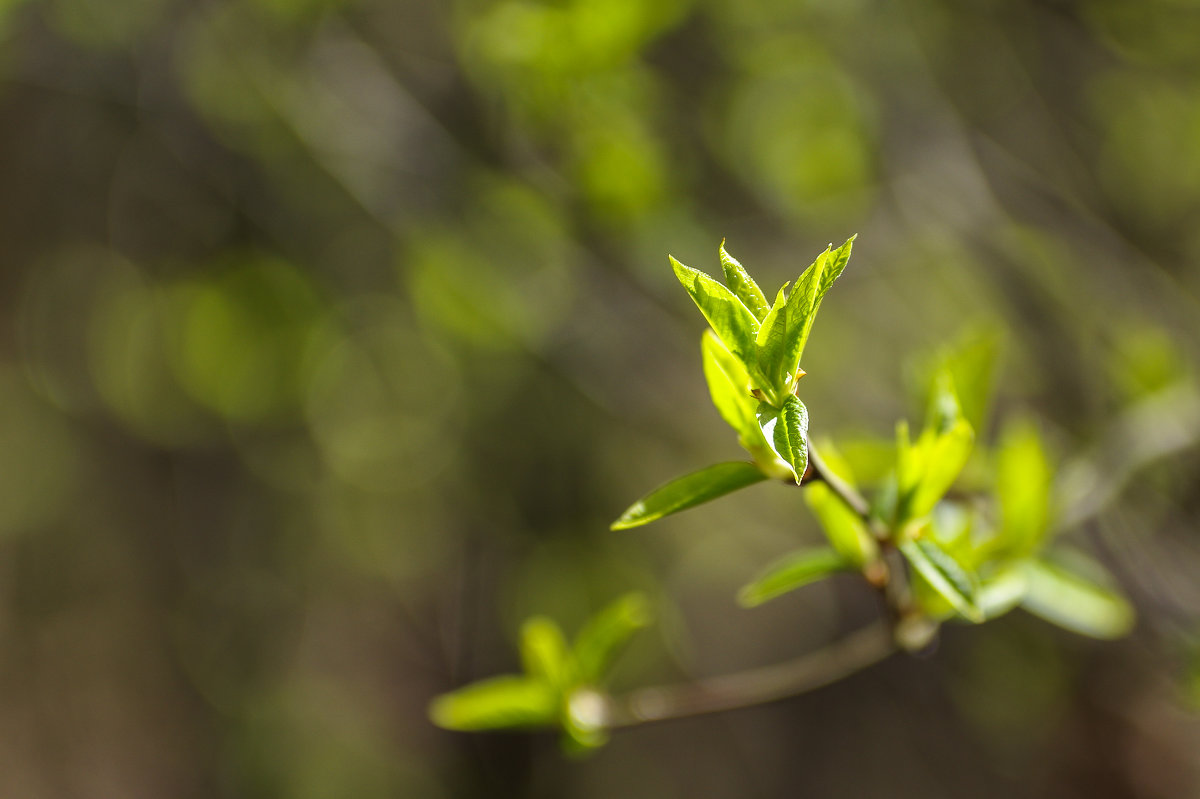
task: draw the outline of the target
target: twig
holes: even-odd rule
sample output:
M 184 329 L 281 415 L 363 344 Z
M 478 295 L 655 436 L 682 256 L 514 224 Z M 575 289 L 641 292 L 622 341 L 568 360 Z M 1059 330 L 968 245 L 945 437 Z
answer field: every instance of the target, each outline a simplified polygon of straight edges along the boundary
M 878 622 L 859 630 L 821 649 L 788 662 L 695 682 L 638 689 L 627 694 L 607 698 L 604 713 L 606 726 L 613 729 L 763 704 L 810 691 L 836 681 L 882 660 L 897 650 L 887 624 Z

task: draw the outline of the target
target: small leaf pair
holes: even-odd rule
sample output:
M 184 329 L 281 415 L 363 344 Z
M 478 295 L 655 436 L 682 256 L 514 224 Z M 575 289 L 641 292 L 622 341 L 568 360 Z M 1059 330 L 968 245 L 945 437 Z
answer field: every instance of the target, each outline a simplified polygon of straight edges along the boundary
M 430 704 L 430 717 L 437 725 L 453 730 L 472 731 L 508 728 L 560 727 L 564 733 L 564 746 L 571 751 L 584 751 L 602 745 L 606 740 L 603 698 L 595 689 L 603 683 L 615 655 L 632 634 L 650 623 L 648 604 L 644 596 L 636 592 L 622 596 L 592 617 L 578 633 L 573 646 L 569 646 L 558 624 L 540 615 L 522 624 L 520 646 L 524 674 L 502 676 L 480 681 L 440 696 Z

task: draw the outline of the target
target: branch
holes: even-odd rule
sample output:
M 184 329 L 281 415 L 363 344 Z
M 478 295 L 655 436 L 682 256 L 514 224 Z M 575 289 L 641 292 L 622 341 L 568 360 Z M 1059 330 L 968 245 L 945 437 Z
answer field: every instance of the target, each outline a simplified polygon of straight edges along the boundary
M 882 660 L 897 650 L 886 623 L 875 623 L 821 649 L 788 662 L 695 682 L 639 689 L 624 695 L 607 698 L 604 713 L 607 728 L 618 728 L 758 705 L 801 694 L 839 680 Z
M 870 514 L 870 507 L 866 499 L 825 465 L 819 454 L 809 440 L 807 449 L 808 453 L 809 467 L 802 480 L 802 484 L 811 480 L 820 480 L 826 483 L 830 488 L 845 504 L 865 521 L 869 520 Z

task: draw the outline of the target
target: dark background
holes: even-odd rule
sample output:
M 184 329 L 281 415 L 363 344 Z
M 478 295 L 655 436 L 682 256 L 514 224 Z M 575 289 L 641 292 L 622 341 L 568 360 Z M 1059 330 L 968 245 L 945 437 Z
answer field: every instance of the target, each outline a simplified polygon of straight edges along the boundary
M 1183 797 L 1200 795 L 1200 491 L 1194 377 L 1200 342 L 1200 5 L 1190 1 L 502 0 L 0 0 L 0 797 L 430 797 Z M 931 658 L 900 657 L 829 688 L 771 706 L 625 732 L 587 762 L 564 761 L 551 735 L 458 735 L 434 729 L 425 714 L 432 695 L 515 666 L 514 633 L 525 615 L 548 611 L 569 629 L 617 594 L 639 587 L 654 596 L 660 623 L 635 641 L 616 675 L 625 687 L 732 670 L 798 655 L 875 616 L 874 600 L 853 580 L 833 580 L 748 612 L 732 596 L 768 560 L 820 535 L 797 494 L 765 485 L 646 529 L 611 534 L 606 527 L 632 500 L 667 478 L 741 453 L 709 402 L 699 367 L 700 318 L 672 277 L 665 254 L 714 273 L 720 239 L 774 292 L 828 243 L 859 232 L 853 262 L 825 303 L 804 362 L 813 433 L 846 442 L 888 436 L 897 417 L 916 418 L 916 363 L 966 330 L 990 325 L 1007 339 L 997 411 L 1037 417 L 1061 464 L 1085 457 L 1115 480 L 1133 445 L 1106 432 L 1136 402 L 1161 401 L 1143 421 L 1176 452 L 1141 469 L 1093 521 L 1063 535 L 1106 561 L 1141 613 L 1135 634 L 1115 644 L 1077 638 L 1018 612 L 979 629 L 951 627 Z

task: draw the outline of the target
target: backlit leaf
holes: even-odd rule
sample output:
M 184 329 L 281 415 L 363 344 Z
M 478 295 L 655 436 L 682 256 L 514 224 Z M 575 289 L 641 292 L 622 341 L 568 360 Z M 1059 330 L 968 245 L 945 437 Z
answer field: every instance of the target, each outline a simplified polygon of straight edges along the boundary
M 805 500 L 818 519 L 830 543 L 843 559 L 858 567 L 877 559 L 879 554 L 878 545 L 861 518 L 842 501 L 825 483 L 813 480 L 805 488 Z
M 739 591 L 738 600 L 743 606 L 752 607 L 835 573 L 854 569 L 855 565 L 830 547 L 793 553 L 782 558 L 771 565 L 757 578 Z
M 755 342 L 759 327 L 758 320 L 742 301 L 723 285 L 704 273 L 686 266 L 670 256 L 670 261 L 677 277 L 718 336 L 731 352 L 749 367 L 755 363 Z
M 633 528 L 706 502 L 766 479 L 765 475 L 753 464 L 742 462 L 731 462 L 713 465 L 676 479 L 658 488 L 629 507 L 610 528 L 614 530 Z
M 631 592 L 620 597 L 595 614 L 582 628 L 575 639 L 574 652 L 580 681 L 585 684 L 594 684 L 602 680 L 614 656 L 632 635 L 649 624 L 651 617 L 649 605 L 645 596 L 639 592 Z
M 1028 611 L 1054 624 L 1077 633 L 1096 638 L 1113 639 L 1125 635 L 1132 629 L 1135 619 L 1134 610 L 1127 600 L 1114 590 L 1103 584 L 1109 580 L 1099 565 L 1077 555 L 1072 566 L 1044 561 L 1034 561 L 1029 564 L 1026 575 L 1028 582 L 1027 592 L 1021 604 Z M 1084 576 L 1084 570 L 1092 574 Z
M 769 307 L 763 292 L 738 261 L 726 252 L 723 240 L 719 250 L 720 259 L 727 285 L 760 322 L 766 317 Z
M 935 592 L 947 601 L 954 610 L 964 617 L 977 623 L 984 621 L 984 614 L 976 603 L 977 583 L 970 574 L 932 539 L 924 538 L 903 542 L 899 548 L 913 568 Z
M 557 723 L 560 713 L 560 693 L 543 680 L 531 677 L 510 675 L 497 677 L 474 683 L 434 699 L 430 706 L 430 717 L 434 723 L 446 729 L 468 731 L 520 727 L 550 726 Z

